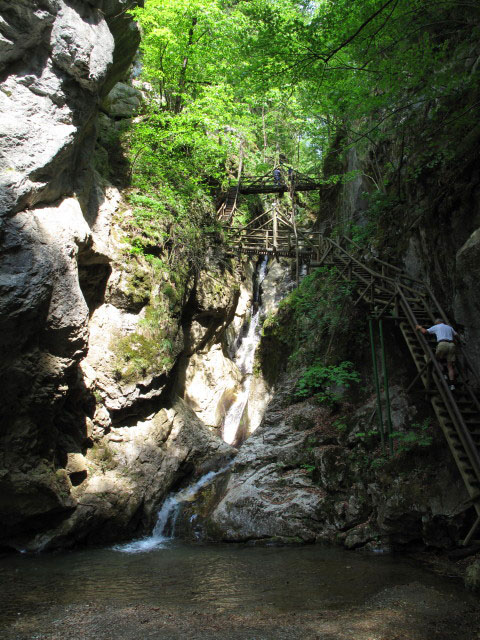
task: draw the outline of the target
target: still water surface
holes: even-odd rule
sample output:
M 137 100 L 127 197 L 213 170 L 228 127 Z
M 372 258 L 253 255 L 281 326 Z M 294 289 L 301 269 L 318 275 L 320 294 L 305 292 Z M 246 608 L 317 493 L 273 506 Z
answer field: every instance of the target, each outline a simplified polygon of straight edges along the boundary
M 199 609 L 219 612 L 264 609 L 280 612 L 334 609 L 361 604 L 385 587 L 416 582 L 462 598 L 462 590 L 456 582 L 438 577 L 402 558 L 358 554 L 340 549 L 315 546 L 262 548 L 239 545 L 188 545 L 172 541 L 152 551 L 141 553 L 128 553 L 112 549 L 92 549 L 41 555 L 21 555 L 4 557 L 1 561 L 0 579 L 3 593 L 9 596 L 0 598 L 0 628 L 5 628 L 19 615 L 32 615 L 51 606 L 92 603 L 105 604 L 114 602 L 116 606 L 140 604 L 170 606 L 176 611 Z

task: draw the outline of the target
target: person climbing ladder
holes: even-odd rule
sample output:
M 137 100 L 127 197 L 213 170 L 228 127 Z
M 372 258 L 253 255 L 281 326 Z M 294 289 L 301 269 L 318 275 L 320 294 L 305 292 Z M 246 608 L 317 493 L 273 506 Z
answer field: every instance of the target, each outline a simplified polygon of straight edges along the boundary
M 455 389 L 454 383 L 455 377 L 454 363 L 456 359 L 455 340 L 458 336 L 457 332 L 449 325 L 445 324 L 441 319 L 436 319 L 434 325 L 427 329 L 420 325 L 416 325 L 416 329 L 421 331 L 425 335 L 426 333 L 435 335 L 437 340 L 436 357 L 440 362 L 446 360 L 448 371 L 448 375 L 451 390 Z

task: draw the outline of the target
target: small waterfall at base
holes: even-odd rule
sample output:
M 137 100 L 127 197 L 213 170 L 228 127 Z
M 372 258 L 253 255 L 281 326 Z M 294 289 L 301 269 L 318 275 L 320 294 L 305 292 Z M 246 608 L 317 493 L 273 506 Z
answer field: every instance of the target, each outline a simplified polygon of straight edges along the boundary
M 240 345 L 235 355 L 234 361 L 243 376 L 242 387 L 236 399 L 226 413 L 224 420 L 222 433 L 224 441 L 232 445 L 236 439 L 239 426 L 249 397 L 253 368 L 255 352 L 260 339 L 259 324 L 261 308 L 259 304 L 260 294 L 260 288 L 266 274 L 268 258 L 269 257 L 265 256 L 258 268 L 253 300 L 253 305 L 254 313 L 252 313 L 247 334 L 242 339 Z
M 158 513 L 157 520 L 151 536 L 120 545 L 113 546 L 113 550 L 129 553 L 135 553 L 146 552 L 167 546 L 166 544 L 174 538 L 176 521 L 183 503 L 194 501 L 199 491 L 212 482 L 214 478 L 220 475 L 229 469 L 232 463 L 231 462 L 217 471 L 211 471 L 202 476 L 193 484 L 175 493 L 170 494 L 165 500 L 161 508 Z

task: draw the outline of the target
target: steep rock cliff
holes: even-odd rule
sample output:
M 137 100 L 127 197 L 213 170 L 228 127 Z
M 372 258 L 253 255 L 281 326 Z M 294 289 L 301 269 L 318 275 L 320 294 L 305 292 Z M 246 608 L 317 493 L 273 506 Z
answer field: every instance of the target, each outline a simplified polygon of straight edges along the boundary
M 141 92 L 123 83 L 140 41 L 139 31 L 126 12 L 134 3 L 126 0 L 21 0 L 15 3 L 1 2 L 0 49 L 1 78 L 0 109 L 3 121 L 1 195 L 2 222 L 0 275 L 2 406 L 0 438 L 0 511 L 3 524 L 1 545 L 34 549 L 66 546 L 82 541 L 117 538 L 150 528 L 165 492 L 183 476 L 199 470 L 207 459 L 225 458 L 234 451 L 211 434 L 182 402 L 170 399 L 183 365 L 179 361 L 218 342 L 234 315 L 239 293 L 238 274 L 219 266 L 219 256 L 208 257 L 210 277 L 186 275 L 178 293 L 166 275 L 154 270 L 145 259 L 128 257 L 123 241 L 131 214 L 120 190 L 110 184 L 108 178 L 119 184 L 111 159 L 122 160 L 115 128 L 133 116 L 140 103 Z M 125 352 L 129 336 L 139 334 L 156 365 L 132 370 Z M 156 341 L 162 330 L 168 338 L 168 357 L 160 361 Z M 161 324 L 150 338 L 147 315 L 161 310 Z M 99 175 L 107 163 L 110 174 Z

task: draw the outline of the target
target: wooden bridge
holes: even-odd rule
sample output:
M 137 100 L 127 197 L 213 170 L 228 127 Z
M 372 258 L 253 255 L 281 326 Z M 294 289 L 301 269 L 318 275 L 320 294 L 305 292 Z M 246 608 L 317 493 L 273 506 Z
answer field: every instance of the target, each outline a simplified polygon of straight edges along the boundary
M 223 222 L 230 222 L 235 212 L 240 195 L 259 194 L 275 194 L 282 195 L 288 192 L 294 197 L 294 193 L 302 191 L 314 191 L 319 189 L 322 183 L 296 171 L 282 168 L 278 169 L 279 173 L 275 177 L 273 170 L 260 177 L 242 176 L 240 167 L 236 186 L 231 186 L 228 191 L 223 202 L 218 211 L 218 217 Z
M 274 208 L 244 226 L 225 228 L 228 241 L 233 251 L 247 254 L 295 257 L 297 262 L 297 278 L 299 262 L 307 263 L 309 269 L 326 265 L 339 281 L 347 282 L 355 294 L 355 306 L 361 303 L 369 308 L 369 321 L 377 402 L 376 412 L 383 446 L 393 447 L 388 380 L 383 345 L 383 323 L 393 323 L 400 330 L 417 371 L 407 389 L 420 385 L 430 402 L 464 483 L 469 497 L 463 506 L 465 510 L 473 506 L 477 516 L 463 542 L 468 545 L 480 525 L 480 402 L 470 383 L 474 381 L 476 389 L 480 389 L 480 379 L 462 345 L 457 346 L 462 363 L 453 392 L 434 354 L 435 346 L 416 328 L 416 324 L 429 326 L 434 324 L 436 317 L 448 324 L 448 319 L 429 287 L 423 282 L 409 277 L 398 268 L 372 256 L 365 258 L 365 252 L 347 237 L 331 239 L 318 232 L 296 227 L 294 219 L 286 217 Z M 384 398 L 382 402 L 373 331 L 374 323 L 378 323 L 383 359 L 383 378 Z

